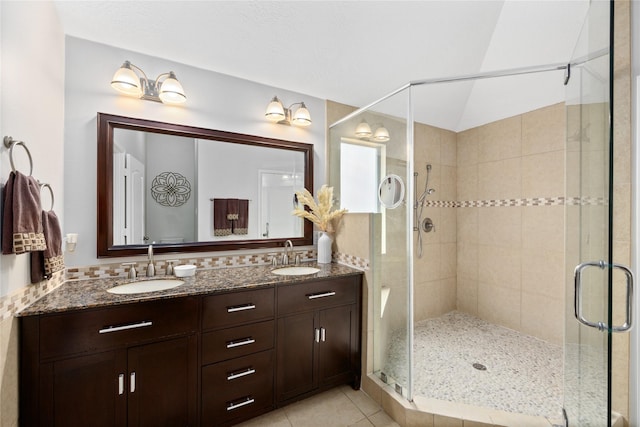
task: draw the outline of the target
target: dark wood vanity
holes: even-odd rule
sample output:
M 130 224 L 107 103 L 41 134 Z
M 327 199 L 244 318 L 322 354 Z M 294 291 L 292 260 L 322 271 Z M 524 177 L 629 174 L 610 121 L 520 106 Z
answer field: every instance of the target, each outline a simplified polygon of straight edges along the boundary
M 340 384 L 350 384 L 355 388 L 359 388 L 361 365 L 361 297 L 362 273 L 332 278 L 323 277 L 198 295 L 175 296 L 149 301 L 140 301 L 102 307 L 21 316 L 20 423 L 25 426 L 225 426 L 234 424 Z

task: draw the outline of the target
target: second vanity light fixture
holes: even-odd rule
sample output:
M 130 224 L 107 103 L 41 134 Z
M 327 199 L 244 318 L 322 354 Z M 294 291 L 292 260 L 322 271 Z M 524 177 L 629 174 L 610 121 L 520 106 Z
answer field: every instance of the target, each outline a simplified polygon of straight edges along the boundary
M 286 109 L 276 95 L 274 97 L 266 108 L 265 116 L 268 120 L 274 123 L 293 125 L 304 127 L 308 126 L 312 123 L 310 114 L 304 103 L 305 102 L 300 102 L 292 104 Z M 301 106 L 292 113 L 292 107 L 297 105 Z
M 115 73 L 111 82 L 112 87 L 122 93 L 138 97 L 142 99 L 171 104 L 179 104 L 186 102 L 186 96 L 182 86 L 173 71 L 161 74 L 154 80 L 149 80 L 143 70 L 132 64 L 127 60 L 123 64 Z
M 371 128 L 367 121 L 363 119 L 358 125 L 355 132 L 356 136 L 361 139 L 371 139 L 377 142 L 386 142 L 390 140 L 390 135 L 388 130 L 381 124 L 376 128 L 375 132 L 372 132 Z

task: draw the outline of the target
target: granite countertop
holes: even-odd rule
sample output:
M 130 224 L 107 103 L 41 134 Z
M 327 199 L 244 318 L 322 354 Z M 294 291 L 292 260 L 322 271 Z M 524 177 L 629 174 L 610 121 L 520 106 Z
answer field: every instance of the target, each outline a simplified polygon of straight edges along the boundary
M 126 283 L 151 279 L 176 278 L 172 276 L 157 276 L 153 278 L 141 277 L 134 280 L 122 277 L 90 280 L 68 281 L 32 304 L 16 315 L 20 317 L 123 304 L 188 296 L 212 294 L 231 290 L 252 288 L 329 278 L 362 274 L 361 270 L 335 263 L 328 264 L 304 263 L 300 266 L 320 268 L 319 272 L 314 274 L 293 276 L 284 276 L 271 273 L 277 267 L 269 265 L 235 267 L 197 270 L 195 276 L 182 278 L 185 283 L 175 288 L 155 292 L 132 294 L 112 294 L 105 290 Z

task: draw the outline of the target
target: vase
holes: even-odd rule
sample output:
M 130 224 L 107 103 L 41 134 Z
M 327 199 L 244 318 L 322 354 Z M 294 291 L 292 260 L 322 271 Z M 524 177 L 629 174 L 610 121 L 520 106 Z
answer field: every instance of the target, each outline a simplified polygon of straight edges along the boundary
M 321 231 L 318 239 L 317 256 L 317 262 L 321 264 L 326 264 L 331 263 L 332 255 L 332 240 L 327 232 Z

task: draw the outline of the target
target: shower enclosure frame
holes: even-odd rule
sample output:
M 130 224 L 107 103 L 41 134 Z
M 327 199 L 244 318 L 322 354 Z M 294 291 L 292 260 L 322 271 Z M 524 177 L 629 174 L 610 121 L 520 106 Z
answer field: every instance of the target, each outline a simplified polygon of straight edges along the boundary
M 570 79 L 572 70 L 588 62 L 611 53 L 612 48 L 609 46 L 573 60 L 567 63 L 559 63 L 494 71 L 465 75 L 417 80 L 412 81 L 366 105 L 356 110 L 330 125 L 329 130 L 366 112 L 371 110 L 382 102 L 406 91 L 407 95 L 406 104 L 407 111 L 406 120 L 406 143 L 407 155 L 406 188 L 407 206 L 412 206 L 416 201 L 411 199 L 415 197 L 414 170 L 413 154 L 414 148 L 414 109 L 411 88 L 418 86 L 479 80 L 504 77 L 564 70 L 565 86 Z M 414 233 L 414 210 L 408 208 L 406 214 L 406 225 L 407 238 L 406 250 L 408 255 L 406 264 L 408 281 L 407 286 L 407 349 L 408 373 L 406 385 L 406 389 L 396 387 L 396 390 L 403 394 L 407 400 L 412 401 L 414 396 L 413 372 L 414 368 L 413 334 L 414 326 L 414 303 L 413 299 L 414 289 L 413 263 Z M 607 262 L 612 264 L 610 257 Z

